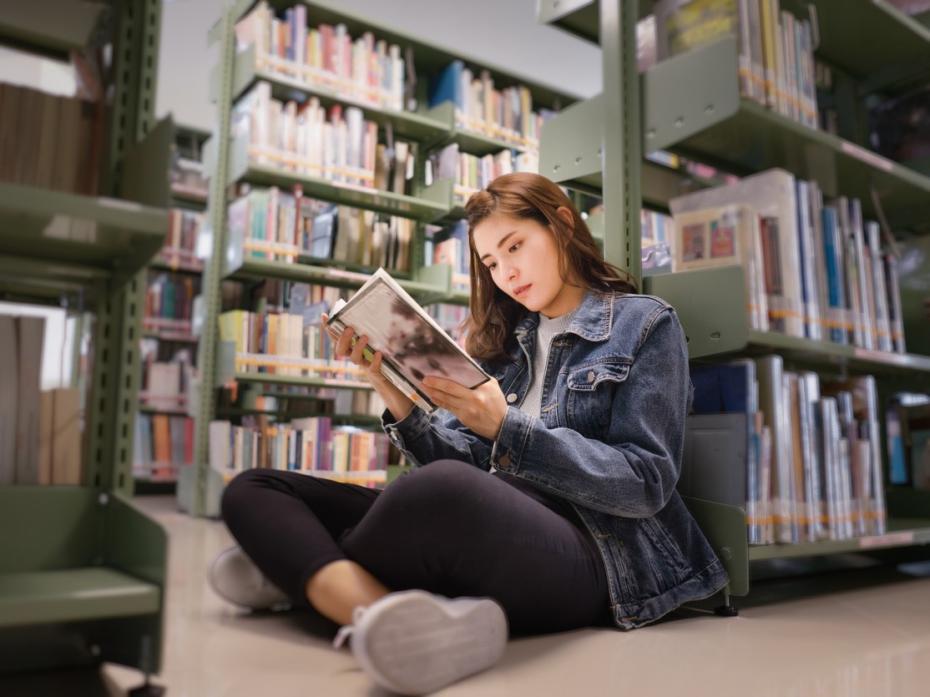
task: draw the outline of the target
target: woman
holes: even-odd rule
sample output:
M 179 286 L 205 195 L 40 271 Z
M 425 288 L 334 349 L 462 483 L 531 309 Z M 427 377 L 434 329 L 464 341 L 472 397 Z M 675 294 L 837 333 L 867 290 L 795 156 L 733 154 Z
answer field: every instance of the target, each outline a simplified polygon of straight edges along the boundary
M 380 352 L 369 363 L 362 355 L 367 339 L 361 336 L 353 348 L 351 326 L 338 338 L 334 352 L 366 367 L 368 378 L 387 404 L 382 425 L 393 442 L 418 467 L 380 492 L 286 472 L 259 470 L 239 474 L 223 495 L 223 517 L 247 556 L 278 589 L 344 626 L 337 641 L 353 632 L 352 649 L 367 672 L 384 687 L 411 694 L 425 693 L 492 665 L 502 654 L 508 632 L 541 634 L 601 624 L 630 629 L 656 620 L 687 601 L 709 597 L 726 585 L 727 575 L 676 492 L 691 388 L 684 337 L 673 308 L 659 299 L 638 294 L 622 273 L 604 261 L 585 223 L 561 189 L 540 175 L 521 173 L 501 176 L 467 202 L 472 290 L 466 348 L 494 378 L 472 390 L 437 376 L 426 379 L 430 398 L 442 408 L 430 418 L 379 374 Z M 248 596 L 217 563 L 213 577 L 231 599 Z M 242 553 L 229 552 L 225 567 L 249 565 Z

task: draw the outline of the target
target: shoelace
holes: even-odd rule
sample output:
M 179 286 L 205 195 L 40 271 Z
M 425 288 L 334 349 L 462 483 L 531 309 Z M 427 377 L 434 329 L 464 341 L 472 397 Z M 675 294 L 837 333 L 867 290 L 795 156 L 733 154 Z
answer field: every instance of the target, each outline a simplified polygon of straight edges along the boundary
M 333 642 L 333 648 L 339 649 L 343 646 L 350 636 L 354 633 L 355 627 L 360 621 L 366 610 L 365 606 L 358 606 L 353 609 L 353 624 L 343 626 L 339 629 Z

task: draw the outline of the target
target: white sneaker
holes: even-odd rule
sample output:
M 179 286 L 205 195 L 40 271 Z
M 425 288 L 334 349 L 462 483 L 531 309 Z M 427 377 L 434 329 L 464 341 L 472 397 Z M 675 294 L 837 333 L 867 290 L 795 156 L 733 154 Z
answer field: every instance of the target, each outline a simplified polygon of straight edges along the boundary
M 406 695 L 423 695 L 493 666 L 503 654 L 508 636 L 507 620 L 503 609 L 493 600 L 486 598 L 462 598 L 450 599 L 420 590 L 411 590 L 388 594 L 368 607 L 357 607 L 353 614 L 353 624 L 340 629 L 334 641 L 334 647 L 339 648 L 350 634 L 353 654 L 367 674 L 382 687 Z
M 221 597 L 231 603 L 255 610 L 263 610 L 288 603 L 288 597 L 267 579 L 253 562 L 239 546 L 233 546 L 220 553 L 210 566 L 208 573 L 208 580 L 213 590 Z

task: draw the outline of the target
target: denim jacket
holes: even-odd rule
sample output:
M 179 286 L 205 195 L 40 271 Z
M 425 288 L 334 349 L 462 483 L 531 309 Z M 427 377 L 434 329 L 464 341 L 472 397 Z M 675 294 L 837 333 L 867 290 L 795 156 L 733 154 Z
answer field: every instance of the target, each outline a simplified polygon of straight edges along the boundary
M 686 602 L 709 597 L 728 584 L 726 572 L 675 489 L 680 473 L 685 421 L 693 395 L 684 335 L 673 307 L 653 296 L 588 291 L 566 330 L 552 339 L 542 389 L 540 417 L 529 416 L 518 409 L 531 383 L 538 314 L 527 312 L 515 328 L 516 343 L 507 360 L 481 364 L 498 381 L 509 405 L 496 441 L 476 435 L 445 409 L 428 416 L 418 408 L 397 423 L 389 411 L 383 412 L 382 425 L 394 444 L 418 466 L 442 459 L 461 459 L 487 471 L 493 465 L 571 503 L 595 541 L 605 564 L 613 616 L 618 627 L 629 630 L 656 620 Z

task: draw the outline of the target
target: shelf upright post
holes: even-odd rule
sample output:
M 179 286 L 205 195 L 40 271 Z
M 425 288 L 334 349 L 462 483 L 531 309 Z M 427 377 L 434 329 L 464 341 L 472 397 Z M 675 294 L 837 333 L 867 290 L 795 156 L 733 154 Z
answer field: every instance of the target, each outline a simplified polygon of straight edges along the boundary
M 606 260 L 629 273 L 637 287 L 641 289 L 641 253 L 640 228 L 641 188 L 639 173 L 642 152 L 639 82 L 636 59 L 636 28 L 638 3 L 619 0 L 600 0 L 600 33 L 602 50 L 603 80 L 604 127 L 601 149 L 605 219 L 604 254 Z
M 230 144 L 230 118 L 233 89 L 233 69 L 235 54 L 235 7 L 225 10 L 219 22 L 221 31 L 219 56 L 217 100 L 218 129 L 215 134 L 214 171 L 210 173 L 208 224 L 212 235 L 210 256 L 205 261 L 201 291 L 204 301 L 203 327 L 198 347 L 199 399 L 195 424 L 195 441 L 192 471 L 178 476 L 178 501 L 182 508 L 192 515 L 201 516 L 206 514 L 209 468 L 208 464 L 209 426 L 214 417 L 216 380 L 215 375 L 220 292 L 225 257 L 226 207 L 225 195 Z
M 90 429 L 87 484 L 131 496 L 133 483 L 131 475 L 135 408 L 139 383 L 139 341 L 143 303 L 144 271 L 127 281 L 110 284 L 96 316 L 92 401 L 88 406 L 88 422 Z M 104 194 L 116 196 L 127 149 L 148 134 L 153 121 L 161 6 L 159 0 L 131 0 L 120 4 L 115 45 L 116 81 L 109 128 L 110 137 L 107 164 L 101 187 Z

